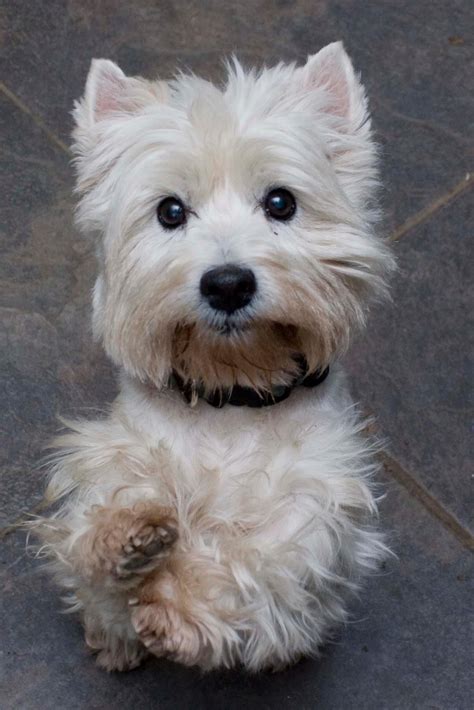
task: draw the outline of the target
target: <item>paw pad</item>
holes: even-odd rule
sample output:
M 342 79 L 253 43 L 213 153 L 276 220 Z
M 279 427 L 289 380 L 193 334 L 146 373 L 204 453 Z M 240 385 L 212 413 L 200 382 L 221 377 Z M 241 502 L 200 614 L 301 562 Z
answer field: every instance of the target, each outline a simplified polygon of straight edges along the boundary
M 123 545 L 121 554 L 116 567 L 116 573 L 118 577 L 123 578 L 138 574 L 144 574 L 153 570 L 170 552 L 171 547 L 178 537 L 177 526 L 172 520 L 165 523 L 156 524 L 144 524 L 141 528 L 131 531 L 128 536 L 127 542 Z

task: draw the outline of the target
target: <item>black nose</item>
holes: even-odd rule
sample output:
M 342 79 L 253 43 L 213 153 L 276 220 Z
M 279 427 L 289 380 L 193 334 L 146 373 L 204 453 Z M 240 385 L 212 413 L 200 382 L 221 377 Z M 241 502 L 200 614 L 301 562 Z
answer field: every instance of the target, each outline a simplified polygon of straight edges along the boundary
M 229 314 L 248 305 L 256 291 L 256 280 L 254 274 L 250 269 L 240 267 L 236 265 L 229 264 L 212 269 L 204 273 L 200 282 L 200 289 L 201 293 L 207 300 L 210 306 L 216 310 L 227 312 Z

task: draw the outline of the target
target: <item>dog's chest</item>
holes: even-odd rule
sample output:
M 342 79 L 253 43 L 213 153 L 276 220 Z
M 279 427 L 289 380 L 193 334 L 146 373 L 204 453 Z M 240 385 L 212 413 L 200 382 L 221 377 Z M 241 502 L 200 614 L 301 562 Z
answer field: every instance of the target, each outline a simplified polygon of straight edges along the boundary
M 195 408 L 184 407 L 180 399 L 167 398 L 154 403 L 153 409 L 140 407 L 128 412 L 154 446 L 159 442 L 168 450 L 172 461 L 179 469 L 184 489 L 195 495 L 200 491 L 211 490 L 216 503 L 232 507 L 239 506 L 254 496 L 259 499 L 277 494 L 285 489 L 290 481 L 303 480 L 310 476 L 324 476 L 324 470 L 330 470 L 333 451 L 338 444 L 331 445 L 331 438 L 341 427 L 347 407 L 347 397 L 334 380 L 322 386 L 320 391 L 295 391 L 288 400 L 277 405 L 259 409 L 227 406 L 218 410 L 201 401 Z

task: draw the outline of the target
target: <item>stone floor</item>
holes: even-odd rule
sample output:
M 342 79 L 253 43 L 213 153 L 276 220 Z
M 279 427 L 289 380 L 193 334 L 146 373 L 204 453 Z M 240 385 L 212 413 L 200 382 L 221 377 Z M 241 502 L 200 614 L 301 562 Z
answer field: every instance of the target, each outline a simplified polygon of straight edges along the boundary
M 469 239 L 472 235 L 473 193 L 469 172 L 473 167 L 473 10 L 468 0 L 297 0 L 290 2 L 263 0 L 126 0 L 2 0 L 0 19 L 2 41 L 0 99 L 2 116 L 0 334 L 1 349 L 0 548 L 0 707 L 6 709 L 104 709 L 323 708 L 333 710 L 462 710 L 473 707 L 472 524 L 473 499 L 470 463 L 472 398 L 472 252 L 469 260 Z M 220 73 L 220 58 L 234 51 L 248 64 L 303 58 L 324 44 L 342 37 L 368 89 L 383 157 L 387 234 L 395 243 L 400 269 L 393 288 L 394 306 L 374 313 L 368 334 L 355 345 L 347 362 L 359 401 L 376 416 L 389 442 L 382 474 L 387 493 L 380 517 L 398 557 L 390 560 L 353 607 L 352 621 L 318 661 L 307 660 L 281 674 L 247 677 L 237 672 L 202 675 L 166 662 L 151 662 L 130 674 L 109 676 L 97 669 L 83 647 L 77 619 L 59 614 L 57 592 L 25 552 L 25 539 L 15 526 L 17 519 L 40 504 L 44 481 L 37 464 L 45 441 L 57 429 L 57 414 L 91 414 L 115 396 L 114 371 L 91 340 L 89 328 L 89 294 L 95 269 L 91 244 L 79 238 L 72 224 L 72 174 L 68 146 L 73 98 L 80 96 L 91 56 L 105 56 L 118 61 L 127 72 L 166 77 L 179 65 L 215 79 Z

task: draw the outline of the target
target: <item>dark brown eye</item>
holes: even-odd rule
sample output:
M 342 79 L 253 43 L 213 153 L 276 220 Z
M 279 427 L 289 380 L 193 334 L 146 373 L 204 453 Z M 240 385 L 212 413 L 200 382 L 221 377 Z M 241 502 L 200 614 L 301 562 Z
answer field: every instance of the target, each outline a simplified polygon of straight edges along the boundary
M 270 191 L 267 195 L 264 202 L 264 208 L 267 215 L 272 218 L 277 220 L 284 221 L 291 219 L 296 211 L 296 202 L 294 197 L 290 191 L 284 188 L 278 188 Z
M 174 229 L 182 225 L 186 220 L 186 211 L 182 202 L 177 197 L 166 197 L 158 204 L 157 212 L 158 220 L 165 229 Z

